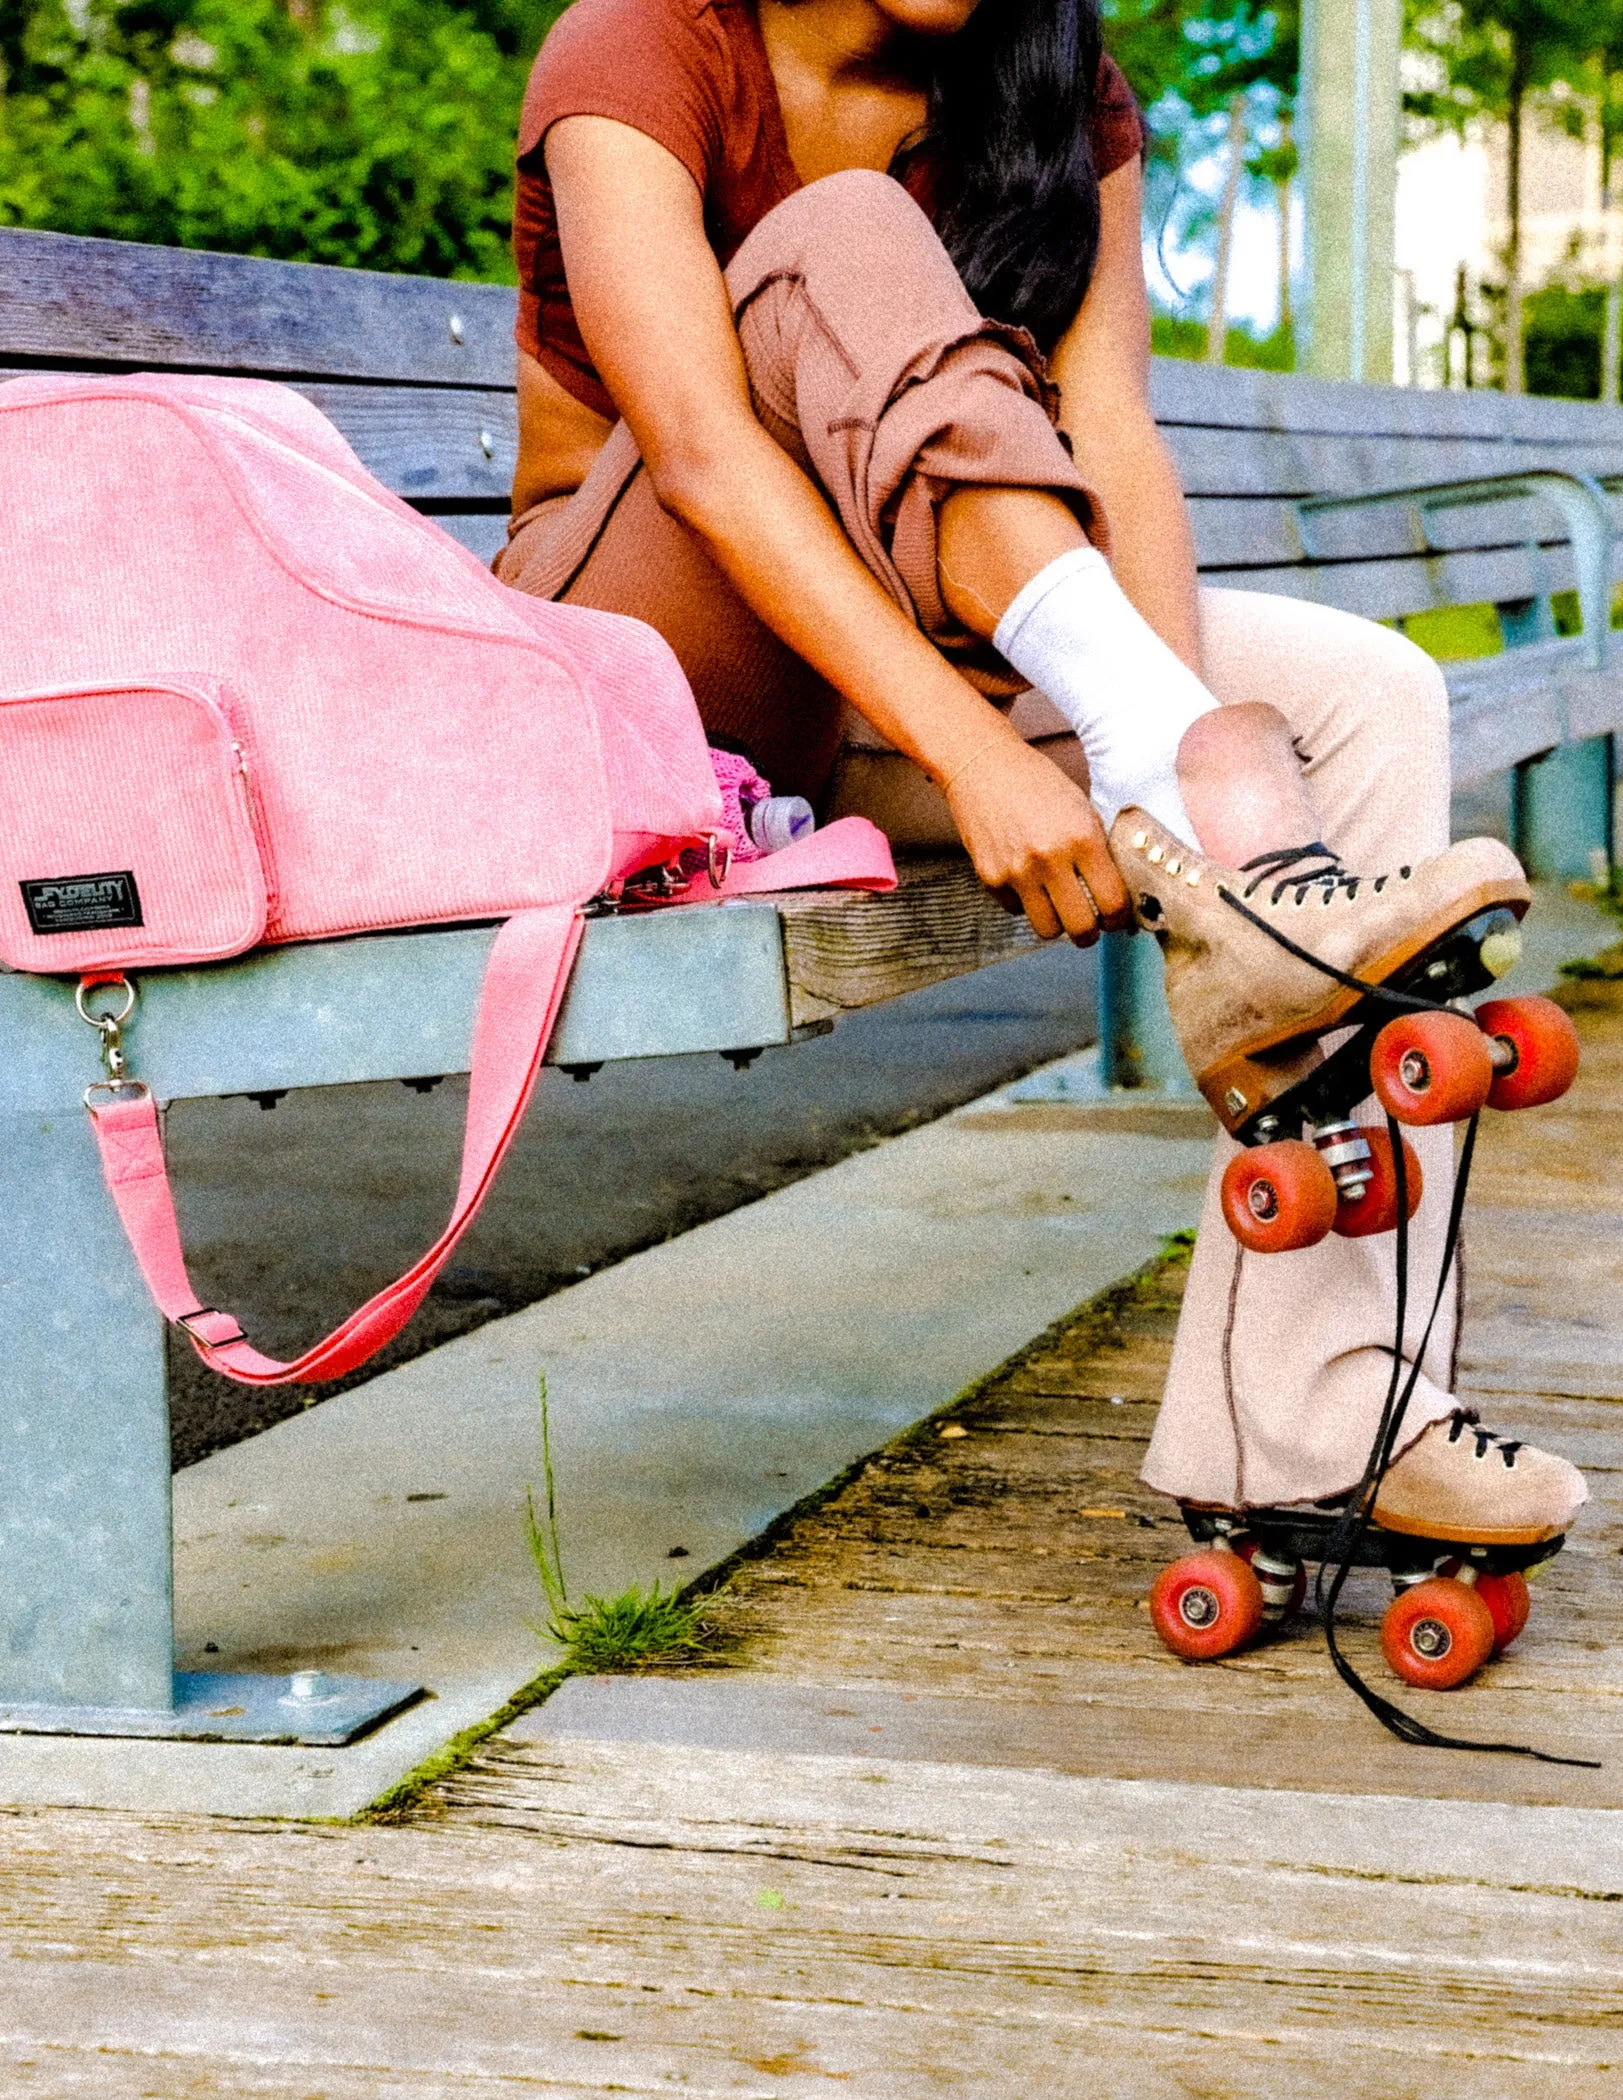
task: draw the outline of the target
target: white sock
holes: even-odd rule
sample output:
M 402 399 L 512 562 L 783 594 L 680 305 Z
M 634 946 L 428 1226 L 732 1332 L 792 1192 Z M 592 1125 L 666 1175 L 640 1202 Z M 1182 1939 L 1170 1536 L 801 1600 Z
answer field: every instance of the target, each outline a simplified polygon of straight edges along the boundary
M 1007 609 L 992 638 L 999 653 L 1055 705 L 1075 729 L 1089 765 L 1092 798 L 1107 829 L 1123 806 L 1136 805 L 1188 844 L 1198 844 L 1178 786 L 1175 754 L 1191 723 L 1220 704 L 1140 615 L 1116 582 L 1102 553 L 1088 546 L 1056 558 L 1026 584 Z

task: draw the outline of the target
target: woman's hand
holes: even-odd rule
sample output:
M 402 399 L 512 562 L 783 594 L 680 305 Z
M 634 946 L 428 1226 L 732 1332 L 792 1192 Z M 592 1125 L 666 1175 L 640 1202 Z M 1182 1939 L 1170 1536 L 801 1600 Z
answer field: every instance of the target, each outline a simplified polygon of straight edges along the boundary
M 1108 850 L 1103 827 L 1088 797 L 1041 752 L 1031 749 L 1011 731 L 961 767 L 945 787 L 949 807 L 980 878 L 1009 909 L 1022 908 L 1037 935 L 1048 940 L 1064 932 L 1081 947 L 1093 944 L 1101 930 L 1119 930 L 1133 923 L 1130 898 Z

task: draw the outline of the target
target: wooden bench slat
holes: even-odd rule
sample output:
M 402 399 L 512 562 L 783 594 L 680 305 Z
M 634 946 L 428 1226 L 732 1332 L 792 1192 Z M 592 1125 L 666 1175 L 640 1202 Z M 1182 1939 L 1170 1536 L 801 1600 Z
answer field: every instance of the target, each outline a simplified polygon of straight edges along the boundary
M 335 424 L 371 473 L 395 492 L 411 500 L 481 499 L 507 503 L 517 456 L 517 407 L 513 390 L 424 389 L 300 382 L 297 388 Z
M 1363 385 L 1160 358 L 1153 361 L 1152 397 L 1158 418 L 1169 423 L 1305 432 L 1348 437 L 1416 437 L 1440 440 L 1475 438 L 1553 443 L 1608 442 L 1623 439 L 1623 411 L 1597 403 L 1508 395 L 1486 390 L 1460 392 Z
M 1420 559 L 1411 540 L 1409 514 L 1397 508 L 1335 514 L 1316 523 L 1313 557 L 1304 549 L 1294 504 L 1277 500 L 1193 497 L 1188 502 L 1199 562 L 1203 568 L 1225 565 L 1292 564 L 1313 559 L 1325 573 L 1374 559 L 1399 560 Z M 1452 557 L 1472 553 L 1512 552 L 1532 546 L 1540 551 L 1529 562 L 1530 570 L 1545 562 L 1570 571 L 1572 553 L 1557 518 L 1541 505 L 1505 503 L 1432 513 L 1429 522 L 1435 552 Z
M 1552 467 L 1598 475 L 1623 474 L 1623 426 L 1614 443 L 1497 444 L 1483 439 L 1466 440 L 1376 437 L 1327 437 L 1311 434 L 1171 425 L 1164 432 L 1187 494 L 1217 497 L 1293 497 L 1369 490 L 1493 476 Z
M 1524 550 L 1480 551 L 1432 557 L 1316 565 L 1215 566 L 1202 569 L 1201 580 L 1206 586 L 1270 592 L 1334 606 L 1368 619 L 1389 620 L 1450 606 L 1513 601 L 1575 586 L 1569 554 L 1557 547 L 1546 554 L 1541 577 L 1536 575 Z
M 785 892 L 772 898 L 781 915 L 793 1021 L 797 1027 L 1013 958 L 1039 944 L 1026 919 L 1006 913 L 982 886 L 966 856 L 959 854 L 898 860 L 899 890 L 886 895 L 833 891 Z
M 1522 646 L 1495 657 L 1454 662 L 1443 667 L 1449 692 L 1454 784 L 1463 787 L 1564 743 L 1623 729 L 1623 654 L 1615 652 L 1605 668 L 1597 670 L 1587 663 L 1583 644 L 1574 638 Z
M 502 287 L 10 229 L 0 231 L 0 356 L 62 365 L 82 361 L 253 374 L 323 376 L 502 387 L 513 384 L 515 291 Z M 453 316 L 460 323 L 461 341 L 452 336 Z
M 322 381 L 292 381 L 292 388 L 313 402 L 346 438 L 370 472 L 396 493 L 419 502 L 479 502 L 506 507 L 517 456 L 517 410 L 515 389 L 394 386 Z M 0 366 L 0 381 L 25 376 L 24 368 Z

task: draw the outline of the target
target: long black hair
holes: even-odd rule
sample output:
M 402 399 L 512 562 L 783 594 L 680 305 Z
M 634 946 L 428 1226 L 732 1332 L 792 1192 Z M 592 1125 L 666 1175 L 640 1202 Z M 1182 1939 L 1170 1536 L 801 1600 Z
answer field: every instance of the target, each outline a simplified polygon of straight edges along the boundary
M 927 157 L 936 193 L 939 233 L 974 301 L 988 316 L 1027 327 L 1044 349 L 1051 349 L 1079 309 L 1096 261 L 1100 224 L 1099 185 L 1089 136 L 1102 54 L 1098 0 L 983 0 L 961 32 L 941 39 L 932 54 L 926 127 L 898 153 L 892 172 L 903 180 Z

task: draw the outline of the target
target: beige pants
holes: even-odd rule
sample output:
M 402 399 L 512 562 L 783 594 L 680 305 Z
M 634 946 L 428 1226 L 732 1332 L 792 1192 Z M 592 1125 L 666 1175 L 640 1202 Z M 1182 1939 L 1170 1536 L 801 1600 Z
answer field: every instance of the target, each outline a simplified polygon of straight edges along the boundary
M 1031 342 L 977 315 L 923 214 L 888 178 L 859 172 L 829 178 L 793 196 L 757 226 L 726 273 L 757 411 L 765 427 L 821 483 L 859 555 L 934 641 L 986 690 L 1007 699 L 1020 683 L 945 612 L 935 574 L 935 516 L 944 493 L 961 482 L 1047 487 L 1067 497 L 1101 541 L 1104 525 L 1052 426 L 1053 396 Z M 1184 1498 L 1224 1503 L 1319 1498 L 1360 1477 L 1389 1374 L 1394 1240 L 1339 1240 L 1287 1256 L 1241 1255 L 1217 1211 L 1217 1180 L 1233 1148 L 1221 1138 L 1164 1403 L 1144 1473 L 1151 1485 Z M 697 541 L 658 507 L 625 426 L 618 426 L 578 494 L 542 504 L 515 521 L 497 573 L 518 589 L 645 618 L 666 636 L 688 674 L 711 736 L 743 747 L 778 790 L 819 797 L 827 813 L 869 813 L 902 846 L 957 842 L 944 802 L 924 776 L 865 726 L 747 610 Z M 1220 700 L 1271 701 L 1292 723 L 1327 840 L 1351 868 L 1375 872 L 1436 853 L 1448 842 L 1448 732 L 1441 675 L 1408 641 L 1368 623 L 1295 601 L 1223 591 L 1201 599 L 1210 679 Z M 1418 1132 L 1426 1195 L 1415 1224 L 1416 1337 L 1423 1322 L 1449 1198 L 1451 1137 Z M 1013 720 L 1074 776 L 1087 777 L 1074 739 L 1048 702 L 1029 692 L 1013 701 Z M 1454 1322 L 1447 1307 L 1408 1417 L 1414 1431 L 1446 1410 Z
M 1269 1256 L 1243 1252 L 1226 1229 L 1219 1205 L 1220 1176 L 1237 1146 L 1219 1136 L 1166 1392 L 1142 1476 L 1151 1486 L 1186 1500 L 1250 1506 L 1323 1497 L 1351 1486 L 1362 1474 L 1390 1376 L 1395 1297 L 1395 1237 L 1330 1238 L 1311 1250 Z M 1404 638 L 1373 623 L 1301 601 L 1231 590 L 1204 590 L 1200 608 L 1208 681 L 1220 701 L 1269 702 L 1290 722 L 1324 837 L 1350 868 L 1377 872 L 1442 852 L 1450 834 L 1447 694 L 1437 664 Z M 862 725 L 854 725 L 839 763 L 833 808 L 870 815 L 900 841 L 922 846 L 953 839 L 947 806 L 926 778 Z M 1409 1132 L 1423 1170 L 1424 1196 L 1411 1230 L 1411 1296 L 1406 1346 L 1417 1348 L 1435 1288 L 1452 1187 L 1453 1135 L 1446 1129 Z M 1450 1408 L 1458 1291 L 1446 1295 L 1406 1417 L 1404 1444 Z M 1052 756 L 1086 778 L 1079 751 L 1045 703 L 1033 694 L 1015 707 Z

